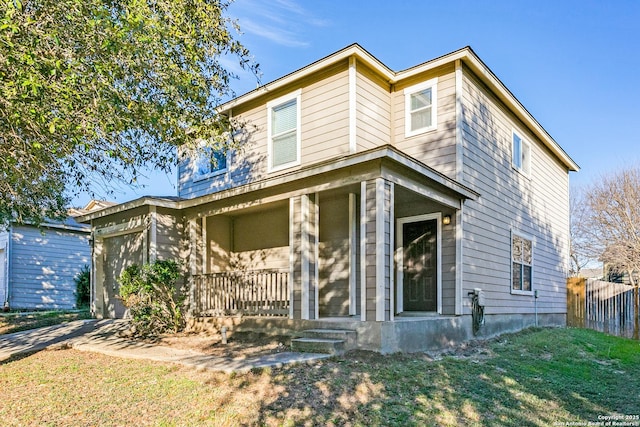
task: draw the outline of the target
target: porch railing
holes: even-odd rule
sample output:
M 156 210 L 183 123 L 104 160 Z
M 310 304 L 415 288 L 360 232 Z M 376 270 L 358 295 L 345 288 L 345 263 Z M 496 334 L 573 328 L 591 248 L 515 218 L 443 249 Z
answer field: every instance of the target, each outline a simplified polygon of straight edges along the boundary
M 237 271 L 197 275 L 193 276 L 193 298 L 192 307 L 196 316 L 225 316 L 238 314 L 260 316 L 288 316 L 290 303 L 289 298 L 289 274 L 287 270 L 253 270 L 249 271 Z

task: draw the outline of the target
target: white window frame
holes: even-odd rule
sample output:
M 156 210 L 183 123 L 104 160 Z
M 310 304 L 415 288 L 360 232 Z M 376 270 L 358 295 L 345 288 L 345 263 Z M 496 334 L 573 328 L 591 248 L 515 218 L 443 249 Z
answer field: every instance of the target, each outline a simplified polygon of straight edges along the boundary
M 230 158 L 228 150 L 225 154 L 225 169 L 220 169 L 203 174 L 198 174 L 197 167 L 198 162 L 199 158 L 205 154 L 207 148 L 213 149 L 212 147 L 208 147 L 204 142 L 202 142 L 192 158 L 193 181 L 195 182 L 204 180 L 213 177 L 222 175 L 228 172 Z
M 404 89 L 405 103 L 405 136 L 409 137 L 432 131 L 437 129 L 437 88 L 438 78 L 434 78 L 429 80 Z M 424 90 L 430 88 L 432 93 L 431 116 L 431 125 L 426 127 L 420 128 L 415 130 L 411 130 L 411 95 Z
M 532 151 L 530 142 L 525 138 L 517 130 L 513 129 L 512 131 L 511 146 L 511 157 L 512 167 L 517 171 L 527 177 L 531 177 L 531 165 Z M 519 159 L 516 159 L 516 136 L 520 141 L 520 154 Z
M 268 153 L 267 158 L 268 166 L 267 168 L 268 172 L 274 172 L 296 166 L 300 165 L 301 153 L 301 89 L 299 89 L 294 92 L 270 101 L 267 104 L 267 124 L 268 146 Z M 287 163 L 272 167 L 273 157 L 272 119 L 273 109 L 292 100 L 296 100 L 296 112 L 297 116 L 296 125 L 296 146 L 297 144 L 296 160 Z
M 535 273 L 534 269 L 535 261 L 535 250 L 536 242 L 534 237 L 530 235 L 514 230 L 511 230 L 510 239 L 510 260 L 509 264 L 510 278 L 509 286 L 510 288 L 511 294 L 518 295 L 525 295 L 530 296 L 534 295 L 534 277 Z M 514 261 L 513 256 L 514 251 L 513 244 L 514 236 L 517 236 L 523 239 L 527 240 L 531 242 L 531 290 L 521 290 L 513 288 L 513 265 Z

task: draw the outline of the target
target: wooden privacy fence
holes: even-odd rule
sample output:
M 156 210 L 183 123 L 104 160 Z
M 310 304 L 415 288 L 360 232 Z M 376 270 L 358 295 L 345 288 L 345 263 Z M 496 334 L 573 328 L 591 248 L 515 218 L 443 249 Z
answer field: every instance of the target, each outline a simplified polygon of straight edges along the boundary
M 567 322 L 568 326 L 588 328 L 615 335 L 631 338 L 638 338 L 640 317 L 638 310 L 638 288 L 629 285 L 582 278 L 568 278 L 567 283 Z
M 195 316 L 223 316 L 240 314 L 244 315 L 265 316 L 289 316 L 289 272 L 284 270 L 257 270 L 255 271 L 238 271 L 198 275 L 193 276 L 192 308 Z

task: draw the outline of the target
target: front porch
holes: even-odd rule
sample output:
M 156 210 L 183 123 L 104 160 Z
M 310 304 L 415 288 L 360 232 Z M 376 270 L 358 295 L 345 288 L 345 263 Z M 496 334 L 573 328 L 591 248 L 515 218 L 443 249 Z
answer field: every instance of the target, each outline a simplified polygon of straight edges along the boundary
M 251 332 L 263 333 L 271 335 L 288 336 L 292 338 L 306 336 L 307 331 L 348 332 L 354 338 L 348 338 L 346 350 L 356 349 L 380 352 L 384 354 L 399 352 L 415 352 L 435 350 L 457 346 L 474 338 L 471 328 L 471 316 L 437 316 L 415 317 L 397 317 L 391 322 L 364 321 L 354 318 L 326 318 L 319 320 L 309 320 L 291 319 L 281 316 L 228 316 L 224 317 L 197 317 L 188 319 L 188 330 L 195 332 L 219 332 L 224 326 L 229 334 Z
M 467 189 L 420 164 L 401 163 L 407 159 L 388 156 L 341 167 L 328 166 L 320 173 L 280 186 L 208 201 L 194 206 L 186 212 L 189 247 L 190 285 L 190 312 L 193 317 L 215 323 L 242 319 L 242 325 L 266 325 L 295 332 L 310 328 L 337 328 L 358 331 L 358 348 L 395 351 L 394 345 L 405 341 L 404 330 L 447 330 L 439 323 L 462 329 L 463 299 L 460 269 L 462 236 L 461 211 L 464 199 L 476 196 Z M 423 337 L 441 347 L 439 339 Z M 412 337 L 401 348 L 410 350 Z

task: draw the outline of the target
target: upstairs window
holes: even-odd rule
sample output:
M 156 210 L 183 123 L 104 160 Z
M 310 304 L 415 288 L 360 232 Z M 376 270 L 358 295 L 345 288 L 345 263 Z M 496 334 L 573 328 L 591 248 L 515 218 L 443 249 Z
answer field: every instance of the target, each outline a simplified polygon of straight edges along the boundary
M 530 293 L 532 290 L 532 268 L 533 246 L 533 240 L 513 233 L 512 234 L 512 293 Z
M 512 166 L 517 170 L 526 176 L 530 176 L 531 166 L 531 148 L 529 142 L 523 139 L 517 132 L 513 131 L 512 144 Z
M 268 113 L 268 153 L 269 171 L 273 171 L 283 169 L 300 164 L 300 92 L 299 90 L 294 93 L 267 103 Z
M 194 180 L 199 180 L 224 173 L 227 169 L 227 153 L 222 150 L 213 148 L 202 144 L 194 160 Z
M 426 132 L 431 130 L 436 129 L 437 99 L 437 79 L 431 79 L 431 80 L 415 85 L 404 90 L 405 100 L 405 132 L 406 136 L 411 136 Z

